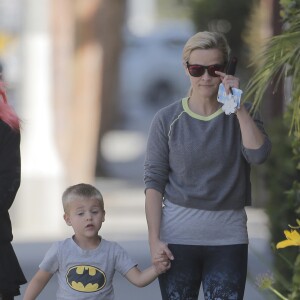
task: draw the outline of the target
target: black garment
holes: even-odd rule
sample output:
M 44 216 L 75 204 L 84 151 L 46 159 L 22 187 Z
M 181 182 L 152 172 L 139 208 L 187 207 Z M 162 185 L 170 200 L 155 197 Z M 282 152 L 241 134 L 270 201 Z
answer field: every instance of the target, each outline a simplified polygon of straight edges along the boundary
M 10 242 L 4 244 L 0 244 L 0 266 L 1 270 L 0 277 L 1 278 L 0 285 L 0 294 L 7 296 L 16 296 L 20 294 L 19 286 L 27 282 L 22 271 L 12 246 Z
M 0 294 L 4 294 L 6 296 L 10 295 L 12 296 L 20 294 L 19 289 L 20 285 L 27 282 L 21 269 L 14 251 L 11 244 L 13 238 L 11 222 L 9 214 L 9 210 L 14 200 L 20 185 L 21 162 L 20 155 L 20 133 L 11 129 L 7 124 L 0 120 L 0 270 Z
M 7 296 L 2 294 L 2 296 L 0 293 L 0 300 L 14 300 L 14 297 L 12 296 Z

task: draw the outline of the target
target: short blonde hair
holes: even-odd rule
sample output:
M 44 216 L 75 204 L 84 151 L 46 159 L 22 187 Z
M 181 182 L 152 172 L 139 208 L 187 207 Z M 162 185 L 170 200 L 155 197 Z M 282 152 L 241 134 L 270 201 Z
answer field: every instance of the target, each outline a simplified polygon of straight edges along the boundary
M 93 198 L 98 200 L 101 208 L 104 212 L 104 203 L 102 195 L 98 189 L 91 185 L 89 184 L 81 183 L 69 187 L 65 190 L 62 196 L 62 202 L 65 213 L 68 209 L 68 208 L 69 203 L 74 199 L 72 198 L 76 197 Z
M 188 62 L 191 54 L 193 50 L 202 49 L 200 50 L 216 49 L 220 50 L 223 55 L 223 63 L 225 66 L 228 62 L 231 50 L 225 37 L 222 33 L 217 32 L 213 32 L 203 31 L 204 32 L 199 32 L 189 38 L 185 45 L 183 49 L 182 57 L 184 65 Z M 191 86 L 188 92 L 188 96 L 191 96 L 193 91 Z
M 199 32 L 189 38 L 185 45 L 183 49 L 182 57 L 184 63 L 188 62 L 192 51 L 197 49 L 201 49 L 205 50 L 210 49 L 219 49 L 223 55 L 224 61 L 223 63 L 225 64 L 228 62 L 230 53 L 231 50 L 225 37 L 222 33 L 217 32 L 213 32 L 203 31 L 204 32 Z

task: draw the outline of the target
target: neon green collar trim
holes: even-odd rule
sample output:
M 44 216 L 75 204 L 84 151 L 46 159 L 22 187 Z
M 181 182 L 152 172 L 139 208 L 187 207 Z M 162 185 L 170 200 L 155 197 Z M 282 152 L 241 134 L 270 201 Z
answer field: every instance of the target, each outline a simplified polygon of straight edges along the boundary
M 186 97 L 182 99 L 182 105 L 185 112 L 192 117 L 196 119 L 204 121 L 208 121 L 214 118 L 223 113 L 223 112 L 222 108 L 219 109 L 211 115 L 207 116 L 202 116 L 197 114 L 190 110 L 189 106 L 188 105 L 188 101 L 189 97 Z

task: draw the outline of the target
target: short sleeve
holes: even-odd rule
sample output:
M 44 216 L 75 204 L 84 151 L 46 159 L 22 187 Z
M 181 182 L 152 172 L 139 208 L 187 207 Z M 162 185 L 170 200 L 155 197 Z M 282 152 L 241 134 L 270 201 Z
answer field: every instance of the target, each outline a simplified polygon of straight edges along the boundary
M 133 261 L 125 250 L 125 249 L 120 246 L 120 245 L 116 243 L 115 246 L 115 259 L 116 257 L 115 264 L 115 268 L 118 272 L 124 276 L 129 270 L 138 265 Z
M 58 271 L 58 265 L 59 267 L 58 259 L 58 255 L 59 243 L 57 242 L 53 244 L 52 245 L 46 253 L 44 258 L 41 263 L 40 262 L 39 268 L 45 271 L 53 274 Z

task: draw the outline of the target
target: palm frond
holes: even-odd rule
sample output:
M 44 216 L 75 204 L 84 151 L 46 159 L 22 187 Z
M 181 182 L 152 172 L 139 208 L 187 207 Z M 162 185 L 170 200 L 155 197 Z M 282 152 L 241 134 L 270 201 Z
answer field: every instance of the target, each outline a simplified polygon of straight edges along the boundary
M 300 52 L 300 18 L 298 18 L 292 22 L 285 32 L 277 36 L 272 37 L 267 41 L 265 47 L 260 52 L 258 56 L 253 60 L 252 65 L 259 63 L 260 68 L 256 70 L 246 87 L 244 95 L 244 101 L 248 100 L 253 102 L 253 109 L 257 109 L 265 95 L 266 90 L 272 85 L 273 89 L 272 93 L 275 93 L 278 86 L 281 81 L 291 77 L 292 82 L 291 87 L 291 94 L 293 110 L 293 115 L 290 128 L 298 132 L 300 131 Z

